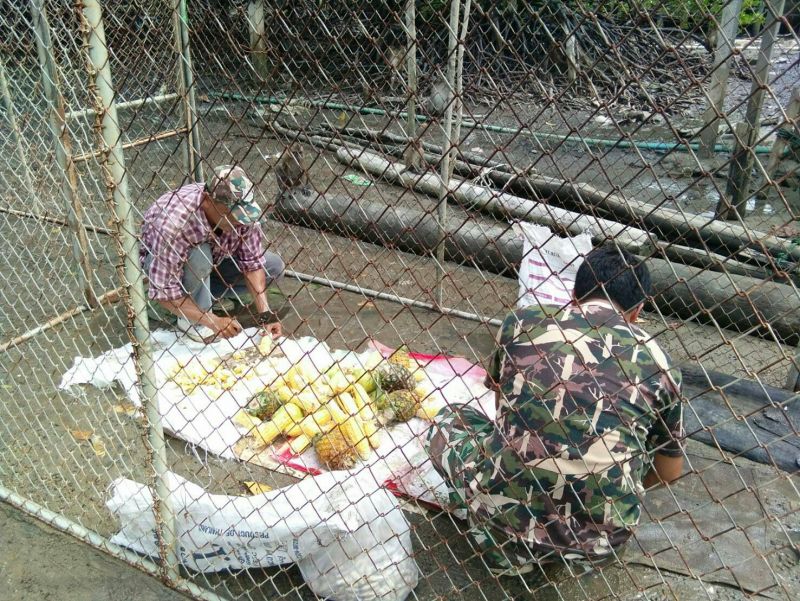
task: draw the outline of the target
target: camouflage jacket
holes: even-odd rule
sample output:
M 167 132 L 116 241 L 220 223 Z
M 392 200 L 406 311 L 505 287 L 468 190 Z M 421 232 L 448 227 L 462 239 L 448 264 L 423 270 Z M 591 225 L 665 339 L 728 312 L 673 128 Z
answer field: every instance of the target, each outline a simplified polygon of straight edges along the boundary
M 682 452 L 683 429 L 679 371 L 670 369 L 668 357 L 643 330 L 626 322 L 607 302 L 591 302 L 562 309 L 530 307 L 515 311 L 504 320 L 497 337 L 498 346 L 487 376 L 487 386 L 499 391 L 497 422 L 481 443 L 483 460 L 479 470 L 479 492 L 469 505 L 487 525 L 539 551 L 553 550 L 590 557 L 604 555 L 627 540 L 639 519 L 642 481 L 654 452 L 678 457 Z

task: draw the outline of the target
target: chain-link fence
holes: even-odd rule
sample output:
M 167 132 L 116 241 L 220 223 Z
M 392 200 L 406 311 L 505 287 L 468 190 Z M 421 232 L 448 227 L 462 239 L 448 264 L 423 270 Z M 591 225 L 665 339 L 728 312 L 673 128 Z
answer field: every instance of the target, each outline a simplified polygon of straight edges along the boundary
M 147 571 L 196 598 L 405 598 L 685 599 L 796 598 L 800 595 L 800 411 L 798 405 L 800 146 L 800 5 L 782 0 L 498 1 L 338 1 L 34 0 L 0 2 L 2 125 L 0 132 L 0 282 L 0 498 Z M 605 319 L 569 335 L 576 308 L 565 309 L 578 266 L 590 249 L 612 242 L 647 264 L 653 285 L 644 310 L 630 328 L 609 305 Z M 241 166 L 253 183 L 261 224 L 230 229 L 200 183 L 223 164 Z M 279 317 L 284 337 L 271 348 L 263 335 Z M 661 432 L 660 446 L 640 440 L 651 424 Z M 673 482 L 641 493 L 656 474 Z M 191 337 L 237 333 L 206 345 Z

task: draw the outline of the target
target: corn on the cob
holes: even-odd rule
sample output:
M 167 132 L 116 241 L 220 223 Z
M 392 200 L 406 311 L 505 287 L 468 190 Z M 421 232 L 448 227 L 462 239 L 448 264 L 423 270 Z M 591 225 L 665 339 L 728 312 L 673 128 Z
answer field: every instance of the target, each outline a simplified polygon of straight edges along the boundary
M 342 392 L 337 398 L 344 413 L 348 415 L 348 419 L 341 425 L 343 433 L 355 447 L 362 459 L 368 458 L 371 452 L 368 436 L 364 430 L 362 421 L 359 416 L 358 408 L 352 396 L 346 392 Z
M 320 408 L 320 403 L 315 393 L 310 389 L 306 389 L 296 393 L 290 398 L 289 402 L 297 406 L 306 414 L 311 414 Z
M 289 443 L 289 448 L 294 455 L 298 455 L 302 454 L 305 450 L 311 446 L 312 442 L 312 438 L 302 433 L 301 435 L 293 439 Z
M 294 427 L 286 433 L 288 436 L 295 437 L 304 434 L 311 437 L 328 431 L 333 424 L 333 419 L 329 411 L 324 407 L 305 417 Z
M 339 393 L 343 392 L 349 388 L 350 383 L 341 370 L 336 365 L 326 372 L 327 382 L 331 389 L 334 395 L 338 395 Z
M 262 423 L 262 421 L 248 413 L 246 410 L 240 410 L 233 416 L 233 422 L 237 425 L 249 432 Z
M 269 445 L 273 440 L 293 427 L 302 420 L 303 416 L 302 412 L 299 408 L 292 404 L 286 404 L 276 411 L 271 420 L 258 425 L 255 430 L 256 439 L 265 446 Z

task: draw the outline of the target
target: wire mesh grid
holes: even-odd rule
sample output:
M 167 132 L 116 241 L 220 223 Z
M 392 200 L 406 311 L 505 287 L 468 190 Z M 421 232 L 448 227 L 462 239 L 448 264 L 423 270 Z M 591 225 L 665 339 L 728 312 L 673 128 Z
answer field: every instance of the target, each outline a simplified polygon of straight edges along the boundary
M 590 2 L 511 1 L 205 2 L 33 0 L 1 6 L 3 127 L 0 141 L 2 257 L 0 482 L 2 498 L 112 552 L 137 564 L 197 598 L 518 598 L 588 599 L 795 598 L 800 584 L 796 347 L 798 343 L 798 72 L 797 6 L 781 0 Z M 558 506 L 548 515 L 536 512 L 532 494 L 475 481 L 464 508 L 431 486 L 460 474 L 438 474 L 425 458 L 430 411 L 489 394 L 475 375 L 492 360 L 499 321 L 528 298 L 547 306 L 547 287 L 519 285 L 519 266 L 530 258 L 519 222 L 548 225 L 542 248 L 587 232 L 596 246 L 610 240 L 648 261 L 654 290 L 638 323 L 684 375 L 680 399 L 685 437 L 683 472 L 673 483 L 648 491 L 629 541 L 606 554 L 549 544 L 561 551 L 559 561 L 545 566 L 541 533 L 525 532 L 502 548 L 535 569 L 526 574 L 497 576 L 496 549 L 483 538 L 520 504 L 533 524 L 577 524 L 590 509 Z M 150 268 L 135 275 L 140 256 L 193 250 L 177 238 L 158 250 L 142 237 L 142 221 L 167 221 L 171 212 L 146 211 L 161 194 L 193 183 L 222 163 L 241 166 L 253 181 L 266 253 L 278 254 L 288 271 L 265 298 L 280 314 L 287 341 L 266 358 L 249 350 L 230 356 L 231 345 L 193 343 L 146 294 L 164 283 Z M 345 367 L 373 359 L 371 341 L 412 350 L 422 417 L 398 424 L 397 411 L 376 415 L 351 381 L 339 391 L 336 373 L 325 373 L 332 355 Z M 263 298 L 248 306 L 242 285 L 226 290 L 238 303 L 217 302 L 206 325 L 228 324 L 231 303 L 244 330 L 235 344 L 258 347 Z M 344 473 L 321 464 L 321 445 L 333 427 L 362 457 Z M 247 418 L 239 409 L 268 390 L 287 395 L 276 420 Z M 203 265 L 183 254 L 183 282 L 222 277 L 222 265 Z M 523 482 L 529 471 L 495 460 L 506 481 Z M 613 468 L 643 471 L 654 459 L 640 453 Z M 594 432 L 576 444 L 585 474 Z M 456 448 L 488 444 L 476 427 Z M 535 494 L 551 499 L 555 491 L 540 482 Z

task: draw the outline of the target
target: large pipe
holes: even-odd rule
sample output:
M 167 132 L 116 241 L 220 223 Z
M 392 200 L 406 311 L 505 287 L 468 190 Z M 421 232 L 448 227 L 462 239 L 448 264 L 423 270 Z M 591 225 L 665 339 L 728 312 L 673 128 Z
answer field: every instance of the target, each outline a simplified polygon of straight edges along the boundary
M 762 281 L 749 277 L 710 272 L 651 258 L 648 262 L 654 284 L 654 303 L 661 312 L 702 322 L 711 322 L 734 331 L 757 335 L 797 345 L 800 332 L 800 299 L 794 287 Z M 283 221 L 428 257 L 438 244 L 438 224 L 434 215 L 418 209 L 392 206 L 339 196 L 304 194 L 296 192 L 281 195 L 275 206 L 275 216 Z M 450 218 L 445 224 L 446 237 L 445 257 L 449 260 L 514 278 L 523 255 L 523 242 L 509 227 L 468 220 Z

